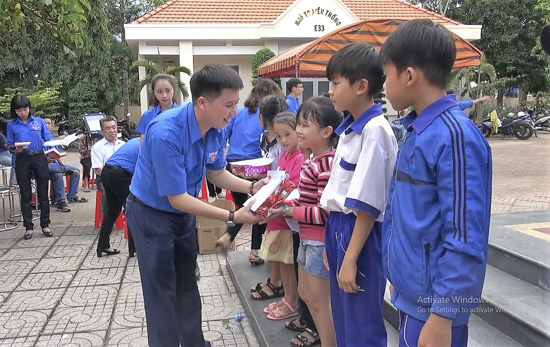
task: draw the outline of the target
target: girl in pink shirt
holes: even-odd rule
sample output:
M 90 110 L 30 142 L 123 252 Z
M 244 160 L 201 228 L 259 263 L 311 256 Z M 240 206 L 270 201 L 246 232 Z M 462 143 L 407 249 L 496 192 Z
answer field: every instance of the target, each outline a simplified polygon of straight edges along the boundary
M 320 340 L 327 346 L 337 346 L 330 305 L 330 291 L 329 272 L 323 262 L 323 254 L 325 247 L 325 228 L 328 212 L 320 207 L 320 198 L 329 179 L 335 153 L 333 149 L 336 145 L 337 137 L 334 131 L 340 124 L 343 117 L 341 113 L 336 111 L 330 99 L 323 97 L 318 97 L 307 100 L 299 110 L 297 130 L 300 148 L 306 148 L 312 151 L 311 158 L 303 164 L 298 188 L 300 193 L 299 201 L 292 206 L 283 205 L 279 208 L 271 210 L 272 216 L 281 216 L 294 219 L 299 222 L 299 229 L 300 241 L 297 258 L 299 283 L 298 288 L 299 295 L 306 304 L 313 318 L 318 334 L 310 327 L 306 326 L 303 333 L 296 336 L 291 342 L 291 346 L 303 346 L 316 343 Z
M 282 300 L 271 304 L 264 309 L 268 319 L 275 320 L 281 320 L 299 315 L 297 285 L 297 281 L 294 270 L 293 249 L 293 240 L 292 231 L 283 217 L 278 217 L 270 220 L 267 225 L 267 231 L 264 237 L 260 251 L 261 258 L 270 261 L 271 266 L 279 266 L 284 290 L 284 296 Z M 277 140 L 283 151 L 279 160 L 279 170 L 284 170 L 289 176 L 289 180 L 298 186 L 300 175 L 301 167 L 304 161 L 303 155 L 299 149 L 296 128 L 297 123 L 295 114 L 288 112 L 283 112 L 278 114 L 275 118 L 273 127 Z

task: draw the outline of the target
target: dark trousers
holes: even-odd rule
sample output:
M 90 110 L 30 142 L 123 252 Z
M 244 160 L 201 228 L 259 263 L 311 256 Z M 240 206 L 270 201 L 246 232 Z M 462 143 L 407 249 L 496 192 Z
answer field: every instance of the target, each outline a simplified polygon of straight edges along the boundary
M 307 305 L 299 296 L 298 298 L 299 310 L 300 314 L 299 316 L 301 320 L 305 322 L 307 327 L 317 332 L 317 329 L 315 323 Z M 298 269 L 299 265 L 297 261 L 297 257 L 299 248 L 300 240 L 299 234 L 293 231 L 293 257 L 296 276 L 299 282 Z
M 107 165 L 103 168 L 101 176 L 106 198 L 106 213 L 104 214 L 99 237 L 98 245 L 98 249 L 102 250 L 110 248 L 110 244 L 109 240 L 114 224 L 120 213 L 122 208 L 126 204 L 126 200 L 130 192 L 129 189 L 132 177 L 130 173 L 119 167 Z
M 21 196 L 20 201 L 23 220 L 23 224 L 26 230 L 31 230 L 35 227 L 32 221 L 32 208 L 31 203 L 32 197 L 31 178 L 35 178 L 36 184 L 36 203 L 39 203 L 40 213 L 40 226 L 43 228 L 48 227 L 50 223 L 50 209 L 48 196 L 49 176 L 49 171 L 46 157 L 43 152 L 31 155 L 26 152 L 17 153 L 15 164 L 16 164 L 16 176 L 20 189 Z
M 138 257 L 146 314 L 149 347 L 175 347 L 180 345 L 184 347 L 201 347 L 206 346 L 201 325 L 201 301 L 195 276 L 195 272 L 197 252 L 197 243 L 195 223 L 195 216 L 186 213 L 177 214 L 160 211 L 145 205 L 131 194 L 127 201 L 127 219 L 134 238 Z

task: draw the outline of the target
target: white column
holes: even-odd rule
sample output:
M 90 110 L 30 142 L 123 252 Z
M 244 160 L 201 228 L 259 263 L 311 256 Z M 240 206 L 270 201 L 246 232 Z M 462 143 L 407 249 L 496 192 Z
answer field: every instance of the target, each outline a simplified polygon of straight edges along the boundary
M 140 92 L 140 100 L 141 114 L 138 119 L 141 119 L 141 115 L 148 109 L 148 103 L 147 86 L 144 86 Z M 145 67 L 139 66 L 138 71 L 139 80 L 142 80 L 146 78 L 146 71 Z M 145 60 L 145 56 L 140 54 L 138 54 L 138 60 L 140 61 Z
M 193 74 L 194 65 L 193 46 L 192 41 L 179 41 L 179 59 L 180 57 L 179 65 L 187 67 Z M 180 73 L 180 79 L 185 85 L 189 93 L 189 97 L 186 101 L 182 100 L 182 103 L 186 102 L 191 101 L 190 78 L 187 74 Z M 182 99 L 182 95 L 180 93 L 180 99 Z

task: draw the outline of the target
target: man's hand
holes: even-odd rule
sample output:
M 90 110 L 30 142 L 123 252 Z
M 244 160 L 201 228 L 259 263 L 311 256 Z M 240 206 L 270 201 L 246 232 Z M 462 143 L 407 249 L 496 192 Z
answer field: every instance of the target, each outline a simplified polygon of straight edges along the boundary
M 264 178 L 255 183 L 252 190 L 253 194 L 256 194 L 261 188 L 262 187 L 269 182 L 269 177 L 265 177 L 267 178 Z
M 47 158 L 47 159 L 48 164 L 50 164 L 54 162 L 55 162 L 55 158 L 52 158 L 54 157 L 48 155 L 46 158 Z
M 251 211 L 251 208 L 254 202 L 255 201 L 251 201 L 247 206 L 240 209 L 235 212 L 234 221 L 235 223 L 246 224 L 256 224 L 266 219 L 256 214 Z
M 428 319 L 421 330 L 418 341 L 418 347 L 450 347 L 452 334 L 451 335 L 452 325 L 452 320 L 443 317 L 433 313 L 431 313 Z
M 337 280 L 338 280 L 339 287 L 347 293 L 356 293 L 361 289 L 356 283 L 357 266 L 356 261 L 350 260 L 345 256 L 344 257 L 343 262 L 339 272 Z

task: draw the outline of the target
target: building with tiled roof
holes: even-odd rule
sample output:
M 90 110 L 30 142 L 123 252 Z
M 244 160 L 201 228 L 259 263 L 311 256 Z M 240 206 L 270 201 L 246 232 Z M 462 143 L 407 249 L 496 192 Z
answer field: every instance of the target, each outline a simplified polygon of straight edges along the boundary
M 343 26 L 362 20 L 390 18 L 409 20 L 419 18 L 427 18 L 447 26 L 451 31 L 468 40 L 480 39 L 481 26 L 465 25 L 446 17 L 416 6 L 402 0 L 325 0 L 321 2 L 317 0 L 170 0 L 126 26 L 126 40 L 139 60 L 151 60 L 165 66 L 176 65 L 186 66 L 193 71 L 208 63 L 223 63 L 231 66 L 237 70 L 245 83 L 245 87 L 241 93 L 241 101 L 250 93 L 252 75 L 251 66 L 252 56 L 259 50 L 265 47 L 269 48 L 277 54 L 289 48 L 315 39 Z M 328 81 L 321 79 L 306 80 L 304 82 L 304 98 L 314 95 L 318 95 L 328 90 Z M 143 112 L 147 109 L 147 96 L 144 88 L 141 96 Z M 188 84 L 189 77 L 185 75 L 181 79 Z M 140 77 L 144 76 L 145 70 L 141 68 Z

